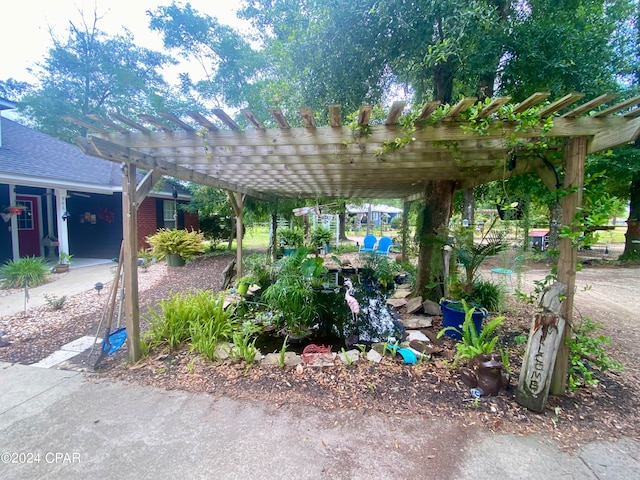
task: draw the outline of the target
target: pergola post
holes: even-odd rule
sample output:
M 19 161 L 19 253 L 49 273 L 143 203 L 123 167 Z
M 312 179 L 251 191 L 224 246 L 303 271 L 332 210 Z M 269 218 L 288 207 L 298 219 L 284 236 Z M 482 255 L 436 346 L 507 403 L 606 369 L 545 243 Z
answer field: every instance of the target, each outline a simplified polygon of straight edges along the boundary
M 136 165 L 122 163 L 122 194 L 123 216 L 123 239 L 124 259 L 123 264 L 124 274 L 123 281 L 125 294 L 124 299 L 124 309 L 126 321 L 127 341 L 130 362 L 135 364 L 141 357 L 140 344 L 139 303 L 137 265 L 137 219 L 136 196 Z
M 562 303 L 561 314 L 566 323 L 556 358 L 551 386 L 551 393 L 558 395 L 564 395 L 566 388 L 568 368 L 569 349 L 565 342 L 570 334 L 574 301 L 575 282 L 577 265 L 577 248 L 572 243 L 572 238 L 560 238 L 559 245 L 558 271 L 557 275 L 558 281 L 567 286 L 566 297 Z M 587 137 L 573 137 L 568 140 L 564 152 L 566 166 L 564 188 L 568 193 L 561 200 L 563 225 L 571 225 L 582 202 L 584 179 L 584 168 L 587 149 Z M 570 226 L 574 231 L 578 226 Z
M 243 208 L 246 195 L 230 191 L 227 191 L 233 211 L 236 217 L 236 233 L 237 249 L 236 272 L 237 278 L 241 277 L 243 273 L 242 268 L 242 240 L 244 227 L 243 226 Z

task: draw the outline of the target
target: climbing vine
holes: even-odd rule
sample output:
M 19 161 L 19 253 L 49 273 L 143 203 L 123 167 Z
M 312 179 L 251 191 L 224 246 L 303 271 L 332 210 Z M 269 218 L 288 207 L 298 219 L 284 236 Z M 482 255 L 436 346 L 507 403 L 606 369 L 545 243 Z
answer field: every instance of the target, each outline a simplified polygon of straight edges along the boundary
M 487 98 L 484 102 L 478 102 L 468 108 L 460 114 L 460 127 L 464 132 L 481 137 L 501 129 L 506 149 L 519 154 L 526 153 L 544 154 L 553 144 L 553 140 L 546 136 L 553 126 L 553 117 L 541 118 L 539 113 L 546 105 L 535 106 L 520 112 L 515 112 L 515 106 L 511 104 L 503 105 L 494 113 L 488 116 L 480 116 L 483 109 L 490 104 L 491 99 Z M 415 108 L 399 119 L 399 124 L 402 128 L 402 135 L 383 143 L 380 149 L 376 150 L 376 155 L 381 156 L 400 149 L 411 143 L 416 141 L 415 132 L 420 128 L 437 125 L 443 121 L 452 108 L 450 104 L 441 105 L 428 117 L 419 121 L 420 111 Z M 433 145 L 444 145 L 457 151 L 458 145 L 457 141 L 436 141 Z M 533 141 L 523 135 L 532 129 L 540 129 L 536 132 L 537 140 Z

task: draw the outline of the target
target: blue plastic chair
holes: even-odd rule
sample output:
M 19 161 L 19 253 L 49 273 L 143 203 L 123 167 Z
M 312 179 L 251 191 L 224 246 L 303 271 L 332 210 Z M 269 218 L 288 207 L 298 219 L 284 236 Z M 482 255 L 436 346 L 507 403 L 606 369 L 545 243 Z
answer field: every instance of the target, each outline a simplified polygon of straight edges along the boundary
M 374 248 L 377 242 L 377 238 L 373 235 L 366 235 L 364 238 L 363 242 L 363 246 L 360 248 L 359 252 L 374 252 Z
M 388 255 L 390 252 L 393 245 L 393 240 L 389 237 L 381 237 L 379 241 L 375 250 L 375 253 L 382 255 Z

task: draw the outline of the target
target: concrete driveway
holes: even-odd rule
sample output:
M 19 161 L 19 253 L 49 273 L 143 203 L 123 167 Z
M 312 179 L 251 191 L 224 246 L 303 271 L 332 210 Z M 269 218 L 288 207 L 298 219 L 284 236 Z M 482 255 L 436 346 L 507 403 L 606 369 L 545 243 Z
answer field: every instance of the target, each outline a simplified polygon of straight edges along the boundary
M 636 479 L 640 466 L 637 455 L 639 443 L 627 439 L 616 443 L 589 444 L 572 457 L 539 435 L 523 437 L 500 435 L 454 424 L 444 419 L 417 415 L 399 418 L 373 415 L 351 410 L 329 412 L 293 404 L 280 407 L 257 403 L 100 380 L 96 377 L 76 372 L 0 363 L 0 479 L 100 479 L 104 478 L 141 479 L 175 478 L 186 479 L 365 479 L 378 478 L 415 479 L 419 478 L 476 480 L 561 478 L 588 479 Z

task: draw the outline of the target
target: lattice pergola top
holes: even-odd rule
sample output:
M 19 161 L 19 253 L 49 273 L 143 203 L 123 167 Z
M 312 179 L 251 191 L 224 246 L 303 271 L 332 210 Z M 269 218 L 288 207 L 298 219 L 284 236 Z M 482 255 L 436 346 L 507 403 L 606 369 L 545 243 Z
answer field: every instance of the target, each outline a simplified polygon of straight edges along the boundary
M 343 125 L 339 104 L 329 106 L 329 126 L 317 126 L 310 108 L 299 109 L 304 127 L 292 128 L 280 109 L 271 109 L 270 113 L 278 128 L 266 128 L 251 110 L 241 111 L 253 128 L 241 129 L 223 110 L 214 110 L 215 122 L 196 112 L 189 112 L 189 123 L 169 113 L 160 115 L 162 119 L 141 114 L 137 122 L 115 113 L 109 119 L 93 115 L 86 119 L 66 118 L 89 129 L 91 134 L 76 141 L 85 153 L 116 162 L 124 162 L 184 180 L 243 193 L 259 198 L 287 197 L 312 198 L 320 196 L 346 198 L 416 198 L 427 180 L 455 180 L 461 187 L 469 187 L 505 177 L 505 162 L 512 152 L 506 139 L 510 134 L 534 140 L 541 136 L 541 127 L 522 132 L 514 131 L 515 125 L 503 122 L 483 135 L 465 132 L 461 114 L 476 102 L 476 98 L 466 98 L 450 108 L 444 118 L 433 124 L 427 122 L 440 103 L 428 102 L 422 109 L 412 141 L 400 149 L 380 154 L 383 144 L 403 136 L 404 132 L 398 121 L 406 105 L 402 102 L 394 102 L 383 125 L 369 125 L 371 106 L 360 107 L 358 125 L 368 127 L 368 135 L 357 135 L 361 130 Z M 553 126 L 547 134 L 549 138 L 589 137 L 588 153 L 594 153 L 633 141 L 640 132 L 640 96 L 604 108 L 616 95 L 605 94 L 571 109 L 570 106 L 582 98 L 582 94 L 570 94 L 542 108 L 540 118 L 553 117 Z M 541 159 L 531 155 L 521 154 L 510 176 L 538 170 L 544 165 Z M 508 103 L 510 97 L 498 97 L 480 111 L 480 117 L 493 118 L 500 107 Z M 537 93 L 514 107 L 514 112 L 522 112 L 545 101 L 549 94 Z

